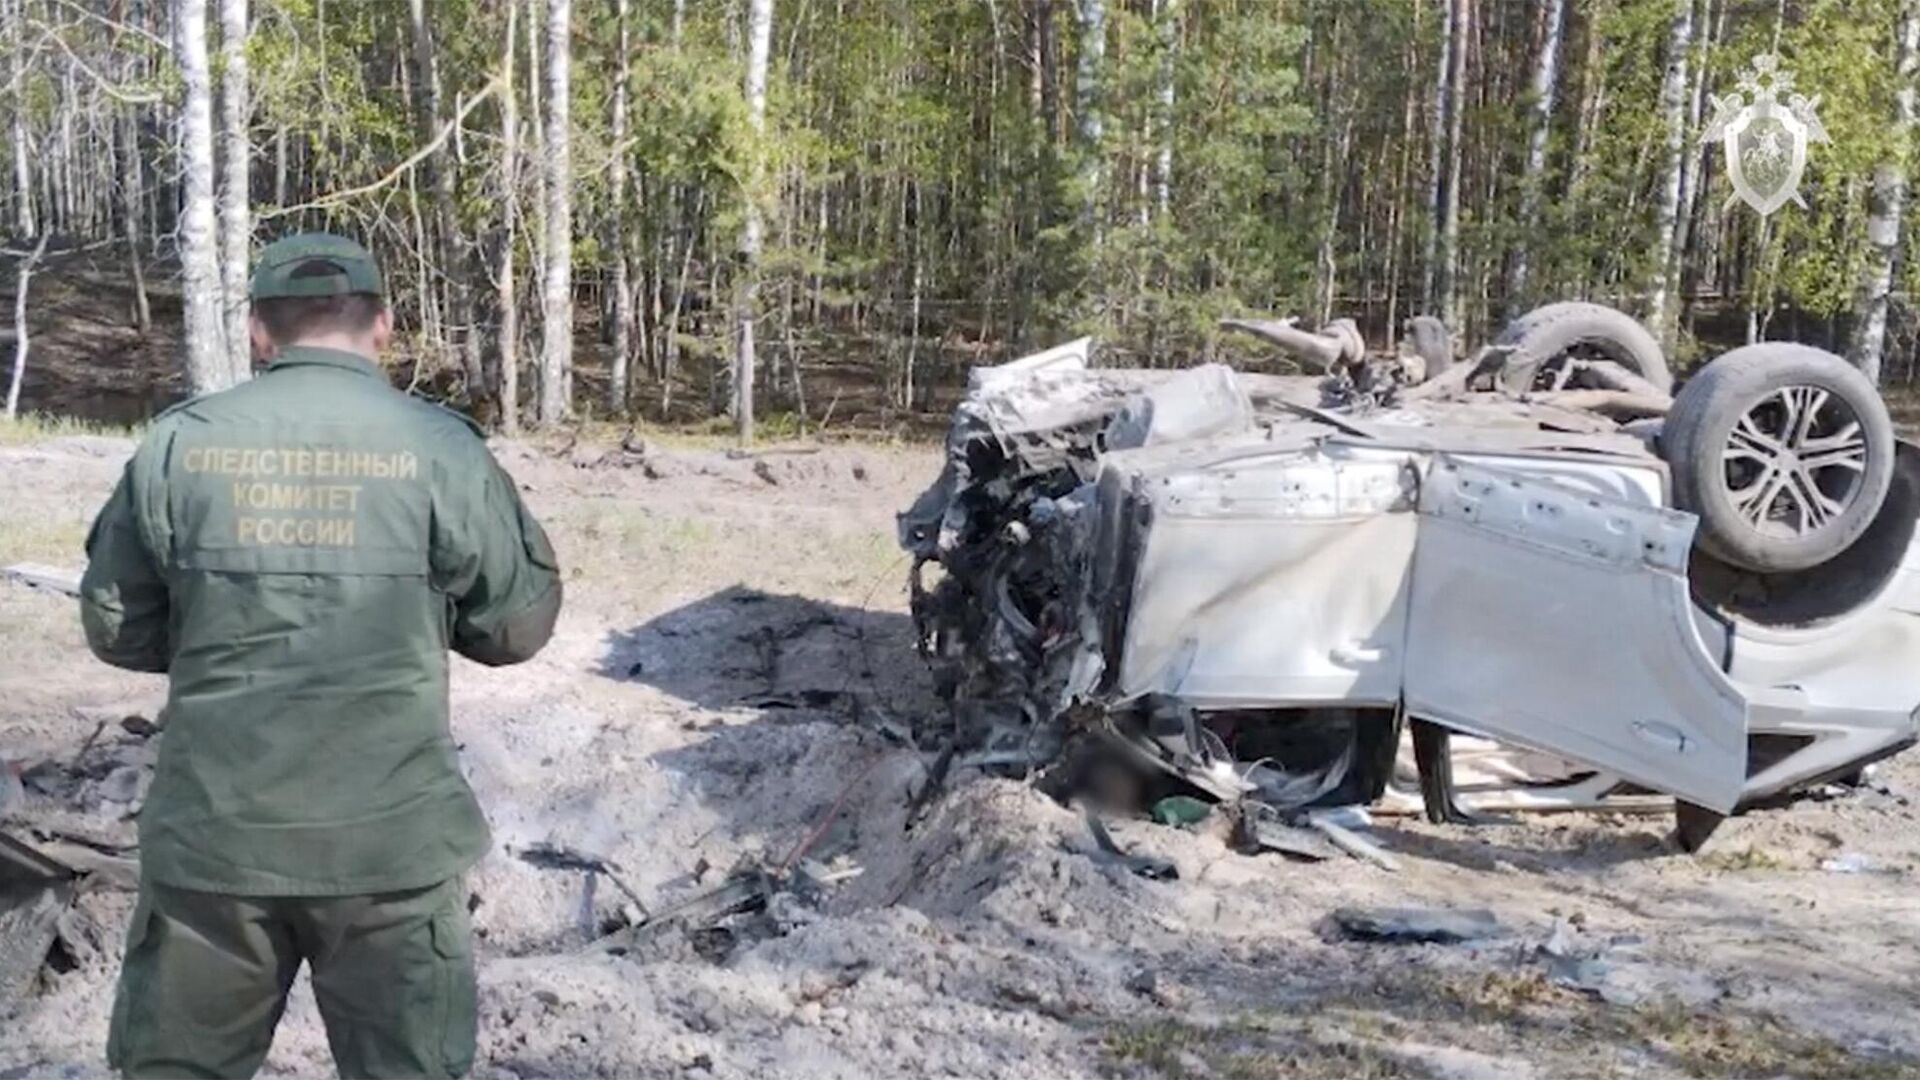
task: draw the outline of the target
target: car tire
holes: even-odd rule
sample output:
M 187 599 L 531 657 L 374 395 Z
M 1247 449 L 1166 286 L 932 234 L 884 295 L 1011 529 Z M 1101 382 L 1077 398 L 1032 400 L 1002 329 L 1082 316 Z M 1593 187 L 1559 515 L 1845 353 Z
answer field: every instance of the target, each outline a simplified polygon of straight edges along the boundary
M 1879 512 L 1892 482 L 1897 446 L 1888 410 L 1867 377 L 1840 357 L 1813 347 L 1781 341 L 1742 346 L 1712 361 L 1684 384 L 1663 426 L 1659 445 L 1672 473 L 1676 506 L 1700 517 L 1696 545 L 1719 560 L 1762 574 L 1804 570 L 1838 556 L 1858 539 Z
M 1599 304 L 1573 301 L 1543 305 L 1508 323 L 1495 343 L 1509 351 L 1501 373 L 1501 383 L 1510 390 L 1530 391 L 1542 366 L 1575 348 L 1585 346 L 1641 376 L 1664 393 L 1670 391 L 1673 380 L 1663 352 L 1655 338 L 1641 323 L 1619 310 Z

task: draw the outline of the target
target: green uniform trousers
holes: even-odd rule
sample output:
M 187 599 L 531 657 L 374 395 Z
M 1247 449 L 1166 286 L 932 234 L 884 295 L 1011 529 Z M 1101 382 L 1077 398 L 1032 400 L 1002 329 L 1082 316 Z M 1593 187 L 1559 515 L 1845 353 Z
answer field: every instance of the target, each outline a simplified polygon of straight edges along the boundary
M 114 1068 L 129 1077 L 248 1077 L 262 1065 L 299 965 L 306 961 L 336 1067 L 346 1078 L 458 1077 L 472 1065 L 476 1027 L 475 978 L 465 891 L 458 877 L 422 889 L 342 897 L 248 897 L 199 892 L 146 882 L 142 887 L 128 939 L 112 1020 L 107 1057 Z

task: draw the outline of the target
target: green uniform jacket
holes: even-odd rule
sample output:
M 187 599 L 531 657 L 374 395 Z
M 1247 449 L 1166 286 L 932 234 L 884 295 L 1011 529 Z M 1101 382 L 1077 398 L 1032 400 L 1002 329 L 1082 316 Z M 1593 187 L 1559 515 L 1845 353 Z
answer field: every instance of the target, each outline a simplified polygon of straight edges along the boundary
M 545 645 L 560 607 L 561 587 L 552 546 L 467 420 L 392 389 L 376 365 L 352 353 L 302 347 L 285 350 L 260 378 L 183 404 L 158 418 L 90 531 L 81 613 L 90 647 L 106 663 L 170 675 L 168 714 L 155 777 L 139 821 L 143 875 L 167 886 L 240 895 L 349 895 L 424 887 L 463 871 L 486 851 L 489 831 L 458 765 L 448 723 L 448 648 L 489 666 L 524 661 Z

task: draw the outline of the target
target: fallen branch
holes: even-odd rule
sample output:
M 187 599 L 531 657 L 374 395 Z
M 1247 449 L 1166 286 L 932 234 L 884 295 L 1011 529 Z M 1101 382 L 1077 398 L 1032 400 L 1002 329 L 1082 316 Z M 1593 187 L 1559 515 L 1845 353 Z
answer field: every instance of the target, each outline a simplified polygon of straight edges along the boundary
M 92 241 L 85 244 L 58 249 L 44 254 L 44 262 L 62 259 L 102 249 L 120 242 L 119 236 L 102 240 Z M 28 249 L 7 247 L 0 249 L 0 255 L 16 258 L 24 258 L 34 253 Z
M 464 122 L 469 113 L 503 87 L 502 79 L 497 75 L 473 97 L 465 102 L 455 116 L 437 132 L 432 139 L 385 175 L 367 184 L 331 193 L 305 203 L 261 211 L 256 215 L 261 221 L 314 210 L 325 210 L 359 197 L 377 192 L 399 181 L 438 151 Z

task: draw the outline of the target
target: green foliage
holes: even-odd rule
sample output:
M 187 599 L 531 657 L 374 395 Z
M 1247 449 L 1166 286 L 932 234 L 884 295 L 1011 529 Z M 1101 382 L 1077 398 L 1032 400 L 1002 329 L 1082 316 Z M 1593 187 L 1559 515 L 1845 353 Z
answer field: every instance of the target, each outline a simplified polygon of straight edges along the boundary
M 765 221 L 761 338 L 781 363 L 880 358 L 904 404 L 907 387 L 1085 332 L 1137 363 L 1178 363 L 1219 354 L 1218 317 L 1253 312 L 1354 315 L 1377 345 L 1398 336 L 1388 323 L 1419 311 L 1435 216 L 1428 185 L 1447 147 L 1430 132 L 1445 0 L 1107 0 L 1103 61 L 1092 100 L 1078 101 L 1078 0 L 776 0 L 766 131 L 751 130 L 744 98 L 745 3 L 630 0 L 628 134 L 616 143 L 610 126 L 620 37 L 613 3 L 573 0 L 571 124 L 576 269 L 583 312 L 604 298 L 619 239 L 642 297 L 644 357 L 656 377 L 681 362 L 679 401 L 718 398 L 743 214 L 751 204 Z M 499 166 L 500 101 L 477 108 L 425 169 L 400 169 L 423 141 L 408 4 L 278 0 L 258 5 L 250 43 L 257 200 L 284 143 L 294 214 L 261 205 L 260 235 L 329 225 L 367 236 L 389 262 L 401 319 L 411 332 L 432 308 L 417 292 L 485 291 L 509 206 L 517 207 L 523 298 L 539 283 L 536 183 L 545 150 L 529 140 L 544 89 L 527 34 L 546 52 L 541 3 L 524 0 L 426 0 L 444 120 L 499 78 L 509 4 L 521 23 L 513 70 L 526 157 L 512 186 Z M 1463 91 L 1458 290 L 1469 338 L 1489 334 L 1509 304 L 1583 295 L 1637 309 L 1665 261 L 1658 221 L 1669 131 L 1660 98 L 1673 16 L 1690 0 L 1568 0 L 1538 210 L 1521 214 L 1543 4 L 1476 2 Z M 1698 1 L 1688 92 L 1726 93 L 1755 54 L 1776 51 L 1818 107 L 1832 142 L 1815 146 L 1801 187 L 1807 206 L 1782 209 L 1766 226 L 1728 195 L 1719 153 L 1689 124 L 1686 158 L 1698 166 L 1681 284 L 1708 304 L 1843 323 L 1867 264 L 1866 207 L 1872 169 L 1893 154 L 1896 0 L 1788 0 L 1784 5 Z M 65 45 L 130 91 L 167 94 L 142 138 L 166 236 L 180 168 L 166 127 L 179 82 L 160 43 L 79 19 L 55 27 Z M 35 130 L 23 153 L 44 153 L 86 82 L 37 45 L 13 99 Z M 1519 249 L 1530 253 L 1528 297 L 1505 297 L 1505 272 Z M 438 220 L 430 171 L 452 172 L 451 220 Z M 1694 326 L 1682 349 L 1709 352 L 1726 330 Z M 1102 136 L 1091 146 L 1079 137 L 1085 108 L 1100 110 Z M 617 206 L 609 179 L 616 159 L 627 165 L 630 188 Z M 1920 287 L 1920 260 L 1901 260 L 1899 287 Z M 166 35 L 158 4 L 145 5 L 148 33 Z M 1164 207 L 1158 177 L 1163 150 L 1172 161 Z M 440 240 L 457 253 L 450 266 L 432 263 Z

